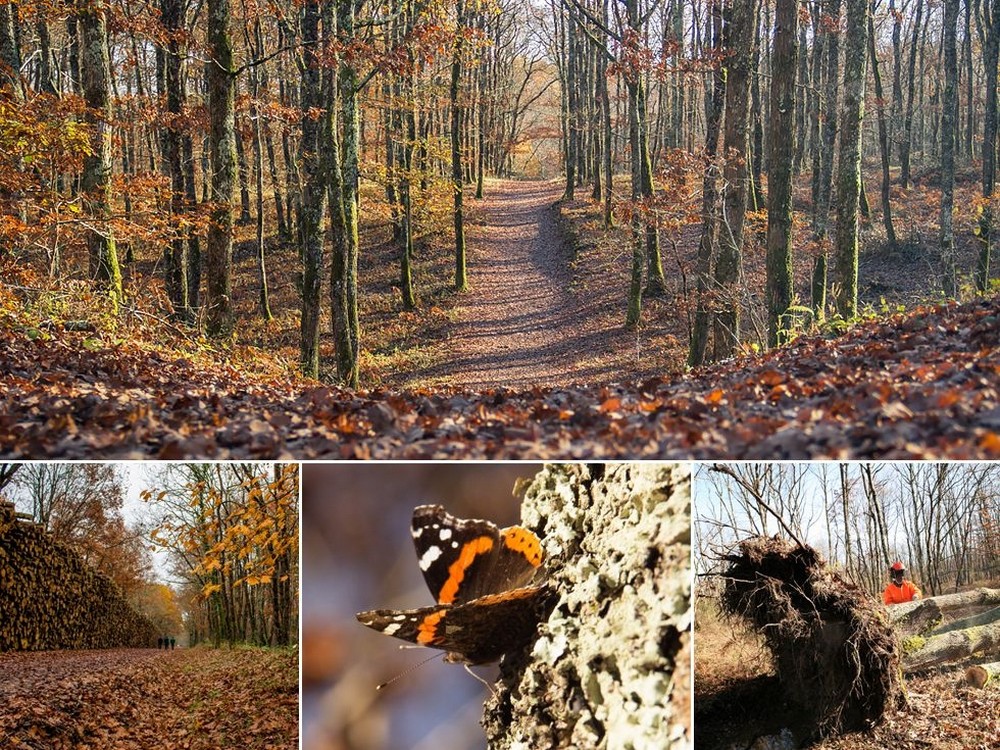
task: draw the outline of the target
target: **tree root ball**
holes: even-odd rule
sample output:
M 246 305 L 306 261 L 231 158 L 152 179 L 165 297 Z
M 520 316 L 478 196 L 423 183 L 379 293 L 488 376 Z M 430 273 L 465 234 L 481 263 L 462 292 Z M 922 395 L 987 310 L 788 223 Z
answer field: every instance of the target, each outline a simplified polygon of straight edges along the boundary
M 739 543 L 723 559 L 727 561 L 721 605 L 728 616 L 742 618 L 759 630 L 774 658 L 779 678 L 790 699 L 809 717 L 810 726 L 805 729 L 816 738 L 869 728 L 882 722 L 888 711 L 906 706 L 898 646 L 882 604 L 846 580 L 828 566 L 816 550 L 777 538 L 754 537 Z

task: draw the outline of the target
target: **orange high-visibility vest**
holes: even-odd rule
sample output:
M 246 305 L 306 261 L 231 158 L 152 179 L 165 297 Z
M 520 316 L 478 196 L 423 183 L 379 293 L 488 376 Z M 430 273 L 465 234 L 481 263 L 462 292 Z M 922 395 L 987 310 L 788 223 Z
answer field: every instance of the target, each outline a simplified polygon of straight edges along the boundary
M 891 582 L 885 589 L 883 593 L 883 600 L 886 605 L 898 604 L 912 601 L 919 598 L 921 593 L 912 581 L 905 580 L 901 586 L 897 586 Z

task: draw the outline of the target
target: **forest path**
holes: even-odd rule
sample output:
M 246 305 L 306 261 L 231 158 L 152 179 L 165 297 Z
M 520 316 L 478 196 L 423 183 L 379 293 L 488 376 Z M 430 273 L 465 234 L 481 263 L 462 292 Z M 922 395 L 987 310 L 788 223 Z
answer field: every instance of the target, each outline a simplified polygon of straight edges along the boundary
M 611 334 L 588 320 L 585 311 L 570 289 L 572 249 L 559 232 L 555 203 L 562 194 L 562 185 L 558 182 L 490 180 L 481 201 L 466 198 L 475 219 L 466 223 L 466 235 L 470 291 L 461 297 L 444 360 L 418 377 L 442 380 L 473 389 L 500 386 L 523 388 L 538 385 L 565 385 L 575 382 L 592 382 L 610 374 L 596 371 L 586 358 Z
M 167 651 L 144 649 L 72 650 L 0 654 L 0 706 L 0 746 L 16 750 L 74 750 L 87 746 L 115 750 L 146 750 L 150 748 L 201 750 L 236 748 L 240 750 L 292 750 L 298 746 L 298 684 L 297 659 L 291 651 L 198 648 Z M 257 710 L 268 705 L 266 714 Z

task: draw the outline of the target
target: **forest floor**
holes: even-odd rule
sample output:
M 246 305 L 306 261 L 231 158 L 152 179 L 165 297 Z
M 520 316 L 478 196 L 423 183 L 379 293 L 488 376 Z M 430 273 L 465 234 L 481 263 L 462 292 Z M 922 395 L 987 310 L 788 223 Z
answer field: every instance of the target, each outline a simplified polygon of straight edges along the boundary
M 719 620 L 717 615 L 706 615 L 705 603 L 700 601 L 695 636 L 695 733 L 698 747 L 707 750 L 743 750 L 747 748 L 795 748 L 805 740 L 805 717 L 783 691 L 762 641 L 755 633 L 742 632 Z M 870 730 L 829 738 L 808 746 L 817 750 L 879 750 L 889 748 L 904 750 L 994 750 L 1000 733 L 1000 687 L 990 683 L 982 691 L 959 685 L 963 669 L 943 669 L 905 680 L 909 706 L 889 714 L 884 723 Z M 783 729 L 792 734 L 784 742 L 778 739 Z
M 786 346 L 757 355 L 750 345 L 736 358 L 687 372 L 684 367 L 693 223 L 682 226 L 663 250 L 669 286 L 661 296 L 644 299 L 643 323 L 633 332 L 622 327 L 631 251 L 618 233 L 604 234 L 593 226 L 596 208 L 585 199 L 549 207 L 561 194 L 554 183 L 488 183 L 488 199 L 469 202 L 469 293 L 450 292 L 453 257 L 446 236 L 422 237 L 415 252 L 419 310 L 403 311 L 399 303 L 395 244 L 379 211 L 366 212 L 362 306 L 362 390 L 344 389 L 293 376 L 297 337 L 294 247 L 272 248 L 273 322 L 255 319 L 252 246 L 237 247 L 239 337 L 226 348 L 198 339 L 163 319 L 154 265 L 129 269 L 134 300 L 114 318 L 84 281 L 49 282 L 27 264 L 0 256 L 0 456 L 14 458 L 577 458 L 1000 458 L 1000 297 L 980 298 L 961 304 L 900 304 L 894 295 L 845 334 L 834 326 L 811 330 Z M 927 257 L 917 251 L 903 279 L 926 279 Z M 749 289 L 761 290 L 759 252 L 746 264 Z M 322 353 L 329 359 L 333 342 L 325 332 Z M 890 268 L 900 258 L 878 260 Z
M 242 750 L 293 750 L 298 747 L 298 660 L 295 652 L 245 648 L 233 649 L 194 648 L 169 651 L 136 649 L 0 653 L 0 746 L 8 750 L 85 750 L 91 747 L 112 750 L 207 750 L 231 748 Z

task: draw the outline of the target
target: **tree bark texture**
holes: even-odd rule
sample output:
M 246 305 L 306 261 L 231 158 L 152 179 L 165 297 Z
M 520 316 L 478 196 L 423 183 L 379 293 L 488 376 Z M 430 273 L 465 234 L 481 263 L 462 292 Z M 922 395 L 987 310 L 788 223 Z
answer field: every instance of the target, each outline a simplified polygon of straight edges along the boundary
M 893 224 L 890 196 L 890 158 L 888 129 L 885 114 L 884 96 L 875 43 L 875 33 L 873 16 L 869 14 L 869 51 L 875 89 L 876 111 L 882 171 L 881 197 L 883 224 L 886 232 L 887 242 L 890 247 L 894 247 L 896 243 L 896 237 Z
M 725 127 L 723 152 L 728 156 L 723 176 L 726 187 L 723 203 L 723 215 L 719 233 L 720 252 L 715 271 L 715 283 L 719 299 L 714 328 L 714 359 L 722 359 L 733 355 L 740 340 L 740 296 L 739 282 L 742 272 L 742 244 L 747 202 L 750 156 L 748 145 L 751 57 L 757 13 L 757 0 L 734 0 L 725 13 L 724 45 L 729 55 L 726 59 Z
M 696 307 L 689 345 L 688 363 L 693 367 L 704 363 L 714 306 L 711 281 L 712 263 L 718 245 L 719 223 L 719 172 L 717 163 L 725 92 L 725 77 L 720 63 L 712 72 L 712 88 L 706 91 L 706 119 L 705 170 L 703 178 L 702 228 L 696 264 Z M 711 48 L 717 54 L 721 49 L 722 0 L 710 0 Z
M 995 655 L 1000 653 L 1000 624 L 992 624 L 961 630 L 956 630 L 924 639 L 917 636 L 904 642 L 903 668 L 905 672 L 913 672 L 961 660 L 978 655 Z
M 546 554 L 548 579 L 559 598 L 530 653 L 518 658 L 506 657 L 501 665 L 501 684 L 494 698 L 487 702 L 483 723 L 490 748 L 661 749 L 684 750 L 692 746 L 687 707 L 690 697 L 688 645 L 692 620 L 689 559 L 690 541 L 690 475 L 685 465 L 634 463 L 603 465 L 551 465 L 542 470 L 526 489 L 522 510 L 524 524 L 539 531 Z
M 232 253 L 234 222 L 233 203 L 237 178 L 237 165 L 234 100 L 235 82 L 233 70 L 233 49 L 229 31 L 231 11 L 230 0 L 208 0 L 208 43 L 211 59 L 206 66 L 210 121 L 211 195 L 212 207 L 206 241 L 207 309 L 206 329 L 210 336 L 226 337 L 233 331 L 232 279 Z
M 796 0 L 776 0 L 775 27 L 772 66 L 770 141 L 771 145 L 767 214 L 767 257 L 768 345 L 772 347 L 784 342 L 789 328 L 786 313 L 792 302 L 792 197 L 793 153 L 795 142 L 796 61 L 798 54 L 797 26 L 798 16 Z
M 464 230 L 463 188 L 463 177 L 461 137 L 462 108 L 460 100 L 460 86 L 463 50 L 462 35 L 465 17 L 463 0 L 456 0 L 456 32 L 451 69 L 450 99 L 451 107 L 451 155 L 453 191 L 453 219 L 455 238 L 455 279 L 454 283 L 456 291 L 466 291 L 468 287 L 466 264 L 466 248 Z
M 918 601 L 896 605 L 888 608 L 890 619 L 897 630 L 906 635 L 929 632 L 938 627 L 946 613 L 973 608 L 992 608 L 1000 606 L 1000 589 L 979 588 L 974 590 L 947 595 L 926 598 Z
M 954 204 L 957 88 L 958 67 L 956 38 L 960 0 L 944 0 L 943 48 L 944 70 L 944 85 L 941 115 L 941 195 L 939 224 L 940 228 L 940 250 L 942 269 L 942 284 L 945 295 L 954 299 L 958 294 L 953 220 Z
M 837 221 L 834 260 L 835 277 L 837 284 L 836 307 L 841 316 L 849 320 L 857 315 L 858 236 L 858 214 L 861 189 L 861 147 L 867 53 L 868 13 L 868 0 L 847 0 L 844 67 L 844 92 L 840 123 L 840 147 L 837 183 Z
M 111 78 L 105 5 L 103 0 L 79 1 L 78 14 L 82 37 L 81 72 L 84 97 L 88 107 L 86 119 L 91 128 L 91 152 L 84 157 L 81 181 L 81 191 L 90 216 L 94 222 L 87 234 L 90 277 L 108 290 L 115 311 L 122 297 L 122 280 L 114 237 L 111 225 L 112 120 L 111 103 Z
M 186 53 L 180 37 L 181 30 L 185 27 L 184 6 L 182 0 L 161 0 L 160 7 L 162 22 L 168 38 L 163 57 L 163 80 L 169 117 L 163 135 L 165 150 L 164 159 L 171 186 L 170 207 L 172 218 L 179 224 L 185 211 L 185 183 L 180 122 L 185 102 L 183 74 L 183 63 Z M 164 249 L 166 288 L 175 316 L 188 321 L 191 316 L 189 287 L 188 250 L 184 231 L 178 225 L 174 230 L 174 236 Z
M 357 388 L 359 375 L 360 329 L 358 314 L 358 260 L 359 244 L 358 221 L 360 137 L 359 79 L 353 56 L 349 59 L 342 55 L 338 80 L 343 134 L 342 154 L 340 170 L 332 179 L 340 181 L 340 190 L 337 200 L 338 208 L 334 213 L 334 233 L 341 227 L 342 236 L 335 239 L 335 243 L 342 243 L 339 254 L 335 254 L 333 273 L 333 292 L 338 298 L 334 304 L 335 316 L 334 328 L 338 375 L 343 383 Z M 346 45 L 355 41 L 355 28 L 358 0 L 338 0 L 338 32 L 341 43 Z
M 320 38 L 319 26 L 320 16 L 318 0 L 308 0 L 303 7 L 301 29 L 303 43 L 300 105 L 302 113 L 301 121 L 300 162 L 303 175 L 302 209 L 300 223 L 301 252 L 303 271 L 300 329 L 300 364 L 303 375 L 316 378 L 319 374 L 320 312 L 321 283 L 323 263 L 323 216 L 327 194 L 326 177 L 322 168 L 320 134 L 323 121 L 315 116 L 315 112 L 324 106 L 321 95 L 321 73 L 317 60 Z
M 978 237 L 980 244 L 980 251 L 976 275 L 976 284 L 979 291 L 984 292 L 988 290 L 993 241 L 993 218 L 995 213 L 993 200 L 996 184 L 998 98 L 997 94 L 998 72 L 998 59 L 1000 55 L 1000 0 L 984 3 L 983 13 L 989 20 L 988 30 L 983 48 L 983 59 L 985 83 L 985 103 L 982 152 L 982 195 L 986 202 L 980 217 Z

